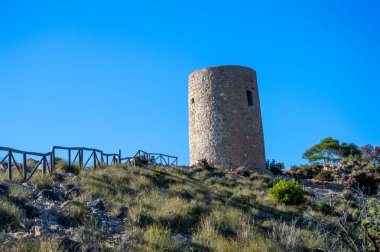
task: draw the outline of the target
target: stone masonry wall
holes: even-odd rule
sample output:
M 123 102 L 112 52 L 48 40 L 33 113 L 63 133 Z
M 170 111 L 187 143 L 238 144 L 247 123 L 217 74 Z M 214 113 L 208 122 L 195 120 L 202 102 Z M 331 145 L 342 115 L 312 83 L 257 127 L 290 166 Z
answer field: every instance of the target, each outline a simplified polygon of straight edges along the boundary
M 209 163 L 223 167 L 227 169 L 232 169 L 242 166 L 265 173 L 265 158 L 263 132 L 259 97 L 256 76 L 256 72 L 249 68 L 238 66 L 218 66 L 194 71 L 189 77 L 189 129 L 190 163 L 191 165 L 202 159 L 206 159 Z M 251 91 L 253 104 L 249 105 L 247 95 L 247 90 Z

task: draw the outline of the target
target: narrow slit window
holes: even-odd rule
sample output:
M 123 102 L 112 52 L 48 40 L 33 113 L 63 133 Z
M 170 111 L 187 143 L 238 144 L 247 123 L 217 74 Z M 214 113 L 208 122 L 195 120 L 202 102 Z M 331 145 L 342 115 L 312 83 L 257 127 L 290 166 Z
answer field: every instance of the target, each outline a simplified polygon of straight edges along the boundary
M 191 104 L 194 104 L 195 102 L 194 98 L 191 98 Z
M 253 96 L 252 91 L 248 90 L 247 91 L 246 93 L 247 97 L 248 106 L 253 106 Z

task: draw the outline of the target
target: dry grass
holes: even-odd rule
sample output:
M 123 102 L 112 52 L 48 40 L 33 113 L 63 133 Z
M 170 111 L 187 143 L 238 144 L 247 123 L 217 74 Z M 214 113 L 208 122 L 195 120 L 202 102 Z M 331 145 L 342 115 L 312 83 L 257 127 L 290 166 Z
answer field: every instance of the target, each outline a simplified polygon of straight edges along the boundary
M 83 247 L 97 251 L 105 248 L 106 239 L 95 224 L 88 220 L 86 203 L 92 199 L 101 198 L 105 203 L 107 210 L 116 217 L 120 207 L 128 206 L 127 216 L 123 220 L 124 228 L 129 240 L 128 248 L 137 251 L 247 251 L 294 251 L 319 248 L 328 249 L 331 244 L 325 239 L 317 239 L 319 233 L 303 223 L 303 208 L 278 204 L 269 197 L 268 190 L 271 178 L 253 173 L 250 178 L 240 180 L 229 174 L 224 174 L 217 169 L 195 167 L 186 171 L 177 167 L 168 171 L 163 166 L 154 171 L 135 166 L 111 166 L 81 173 L 74 179 L 67 176 L 63 186 L 80 188 L 82 194 L 74 200 L 79 202 L 65 210 L 62 220 L 68 226 L 75 229 L 83 239 L 81 243 Z M 0 212 L 7 203 L 4 210 L 16 223 L 21 217 L 17 206 L 8 203 L 1 197 Z M 54 184 L 54 177 L 36 175 L 33 181 L 40 188 L 48 188 Z M 29 199 L 30 195 L 18 187 L 11 187 L 9 195 L 25 200 Z M 45 248 L 55 248 L 53 243 Z M 331 221 L 333 217 L 329 216 L 326 220 Z M 322 214 L 317 218 L 326 218 Z M 40 248 L 38 242 L 35 248 Z M 300 222 L 294 223 L 295 218 Z

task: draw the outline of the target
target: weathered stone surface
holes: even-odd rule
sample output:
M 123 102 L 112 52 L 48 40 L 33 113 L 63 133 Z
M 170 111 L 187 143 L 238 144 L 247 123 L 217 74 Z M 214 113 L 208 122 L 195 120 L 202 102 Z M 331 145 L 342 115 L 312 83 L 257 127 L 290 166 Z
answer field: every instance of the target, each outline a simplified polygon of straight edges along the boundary
M 211 67 L 193 72 L 189 77 L 189 129 L 190 161 L 191 165 L 202 159 L 206 159 L 210 164 L 220 166 L 226 169 L 235 169 L 240 166 L 244 166 L 251 170 L 254 170 L 258 172 L 267 173 L 265 159 L 263 132 L 260 106 L 258 89 L 255 71 L 249 68 L 237 66 L 221 66 L 217 67 Z

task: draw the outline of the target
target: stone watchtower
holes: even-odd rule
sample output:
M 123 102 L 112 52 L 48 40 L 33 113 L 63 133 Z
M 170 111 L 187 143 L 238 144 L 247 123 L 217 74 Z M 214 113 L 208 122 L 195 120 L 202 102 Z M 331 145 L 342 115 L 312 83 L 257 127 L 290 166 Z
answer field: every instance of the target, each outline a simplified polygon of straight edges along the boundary
M 220 166 L 226 169 L 234 169 L 240 166 L 244 166 L 248 168 L 259 172 L 266 173 L 265 155 L 261 114 L 256 72 L 250 68 L 239 66 L 218 66 L 198 70 L 189 75 L 189 133 L 190 155 L 190 165 L 194 164 L 201 159 L 205 159 L 211 164 Z

